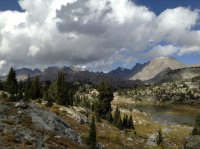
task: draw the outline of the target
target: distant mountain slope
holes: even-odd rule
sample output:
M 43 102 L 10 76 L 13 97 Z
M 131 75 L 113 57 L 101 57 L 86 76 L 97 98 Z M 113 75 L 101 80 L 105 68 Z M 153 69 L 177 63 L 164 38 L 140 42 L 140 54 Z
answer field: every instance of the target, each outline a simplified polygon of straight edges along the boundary
M 36 76 L 41 74 L 42 73 L 41 70 L 37 69 L 38 68 L 31 70 L 33 69 L 25 68 L 18 68 L 20 69 L 16 69 L 16 75 L 18 82 L 20 80 L 24 80 L 28 78 L 28 75 L 30 75 L 30 77 Z M 6 76 L 0 76 L 1 81 L 2 80 L 5 80 L 6 78 Z
M 34 70 L 27 68 L 19 68 L 21 69 L 17 69 L 16 72 L 17 75 L 27 75 L 34 76 L 39 74 L 42 72 L 38 69 L 34 69 Z
M 16 75 L 18 80 L 23 80 L 27 79 L 28 75 L 30 75 L 30 77 L 36 76 L 41 74 L 41 71 L 38 69 L 34 69 L 34 70 L 27 68 L 21 68 L 16 70 Z
M 132 69 L 123 68 L 119 67 L 118 68 L 113 70 L 108 73 L 109 75 L 119 78 L 127 79 L 127 80 L 132 76 L 134 75 L 143 68 L 145 64 L 141 64 L 137 63 Z
M 166 71 L 159 74 L 152 79 L 146 82 L 153 83 L 159 83 L 172 81 L 176 81 L 180 80 L 189 79 L 199 76 L 200 76 L 200 67 L 186 67 L 188 68 L 184 68 L 173 70 L 169 70 L 171 69 L 166 70 Z
M 108 74 L 101 72 L 95 72 L 83 71 L 70 67 L 66 67 L 62 68 L 56 67 L 52 68 L 52 67 L 44 70 L 39 76 L 42 81 L 48 81 L 46 80 L 53 81 L 57 79 L 57 77 L 58 71 L 62 69 L 64 71 L 67 81 L 71 82 L 74 81 L 85 82 L 90 83 L 97 84 L 102 81 L 106 81 L 115 88 L 124 87 L 132 87 L 134 86 L 144 84 L 140 81 L 136 80 L 132 81 L 123 79 L 125 78 L 120 78 L 112 76 L 109 74 Z
M 110 75 L 114 76 L 115 77 L 127 79 L 128 77 L 129 75 L 130 77 L 131 71 L 132 70 L 128 69 L 119 67 L 118 68 L 113 70 L 108 73 Z
M 158 57 L 160 58 L 156 58 L 152 60 L 145 64 L 145 66 L 141 69 L 142 70 L 138 72 L 129 78 L 131 79 L 129 80 L 140 80 L 145 81 L 149 80 L 153 78 L 157 75 L 163 71 L 168 68 L 172 69 L 172 70 L 186 67 L 185 65 L 178 61 L 172 58 L 164 57 Z
M 17 78 L 19 80 L 26 80 L 29 74 L 31 77 L 38 76 L 39 76 L 41 80 L 45 81 L 48 80 L 52 81 L 57 79 L 57 77 L 58 71 L 62 69 L 64 72 L 68 81 L 75 81 L 90 82 L 95 84 L 101 81 L 101 80 L 105 80 L 109 82 L 111 85 L 116 86 L 124 86 L 128 87 L 128 86 L 132 87 L 134 83 L 136 85 L 146 83 L 152 84 L 153 83 L 159 82 L 163 80 L 168 80 L 177 78 L 178 79 L 184 78 L 187 76 L 189 77 L 197 75 L 196 70 L 200 64 L 186 65 L 180 62 L 175 59 L 166 57 L 159 57 L 161 58 L 156 58 L 146 63 L 142 64 L 137 63 L 132 69 L 123 68 L 119 67 L 107 73 L 99 72 L 91 72 L 87 70 L 80 70 L 80 69 L 73 66 L 69 67 L 48 67 L 42 71 L 38 69 L 21 68 L 16 70 Z M 1 80 L 5 80 L 7 76 L 3 76 L 1 77 L 0 78 Z M 176 73 L 180 71 L 180 75 Z M 182 68 L 189 68 L 187 69 L 183 69 L 182 71 Z M 167 74 L 170 73 L 170 75 Z

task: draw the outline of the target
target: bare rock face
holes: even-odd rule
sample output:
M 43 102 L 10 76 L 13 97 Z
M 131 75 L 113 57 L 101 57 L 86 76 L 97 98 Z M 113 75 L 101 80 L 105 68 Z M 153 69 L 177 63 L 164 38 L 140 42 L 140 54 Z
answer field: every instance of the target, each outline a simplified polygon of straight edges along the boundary
M 64 111 L 68 113 L 69 116 L 75 119 L 81 123 L 82 124 L 89 124 L 90 122 L 88 118 L 89 117 L 87 117 L 79 112 L 75 111 L 78 110 L 78 109 L 75 110 L 71 108 L 66 107 L 62 107 L 58 109 L 61 111 Z
M 28 108 L 28 104 L 24 102 L 17 102 L 15 105 L 16 109 L 17 108 L 25 109 Z
M 158 57 L 160 58 L 156 58 L 146 64 L 141 71 L 140 71 L 131 77 L 130 76 L 130 80 L 138 80 L 136 79 L 140 80 L 145 81 L 149 80 L 153 78 L 158 74 L 162 72 L 164 70 L 168 68 L 173 69 L 171 70 L 182 68 L 186 67 L 185 66 L 185 65 L 178 61 L 174 59 L 166 57 Z
M 40 109 L 37 107 L 33 105 L 32 105 L 30 110 L 29 111 L 30 116 L 32 117 L 32 121 L 38 129 L 43 129 L 54 132 L 59 136 L 64 136 L 76 142 L 81 143 L 81 140 L 79 134 L 77 133 L 72 129 L 71 129 L 69 125 L 68 125 L 56 115 L 56 114 L 49 111 L 45 111 Z
M 22 102 L 16 103 L 17 104 L 9 103 L 4 103 L 0 102 L 0 148 L 22 148 L 22 145 L 33 148 L 37 149 L 62 148 L 60 149 L 73 148 L 81 148 L 82 142 L 80 135 L 59 117 L 53 112 L 42 109 L 34 104 L 30 103 L 28 105 Z
M 198 135 L 194 136 L 190 136 L 190 137 L 186 139 L 185 149 L 200 149 L 200 136 Z
M 180 80 L 191 79 L 200 75 L 200 67 L 187 67 L 185 68 L 173 70 L 167 70 L 162 72 L 156 76 L 152 79 L 146 82 L 161 82 L 176 81 Z

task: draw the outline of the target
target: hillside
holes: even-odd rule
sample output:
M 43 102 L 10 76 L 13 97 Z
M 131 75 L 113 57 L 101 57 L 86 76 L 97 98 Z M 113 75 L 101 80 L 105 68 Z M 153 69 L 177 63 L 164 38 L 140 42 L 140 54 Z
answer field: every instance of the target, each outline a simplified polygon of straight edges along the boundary
M 119 67 L 118 68 L 113 70 L 108 73 L 110 75 L 114 77 L 121 78 L 122 80 L 122 78 L 127 80 L 132 76 L 139 72 L 145 65 L 146 64 L 141 64 L 137 63 L 132 69 L 123 68 Z
M 186 79 L 179 79 L 177 78 L 181 76 L 177 75 L 176 81 L 169 81 L 162 83 L 151 85 L 149 85 L 145 87 L 138 87 L 138 88 L 121 91 L 120 92 L 121 95 L 124 95 L 131 98 L 135 100 L 139 100 L 143 101 L 147 103 L 150 101 L 151 103 L 158 104 L 166 104 L 192 105 L 200 105 L 200 89 L 199 91 L 200 85 L 200 76 L 194 77 L 191 80 L 190 76 Z M 181 74 L 187 70 L 186 68 L 177 74 Z M 198 69 L 194 68 L 194 72 Z M 185 73 L 184 76 L 188 76 Z M 193 73 L 192 76 L 194 76 Z
M 172 69 L 172 70 L 181 68 L 185 67 L 185 65 L 178 61 L 174 59 L 166 57 L 158 57 L 160 58 L 156 58 L 150 61 L 143 67 L 141 71 L 140 71 L 134 75 L 130 77 L 130 80 L 137 80 L 137 79 L 139 80 L 146 81 L 151 79 L 155 77 L 155 76 L 163 71 L 168 68 Z
M 152 60 L 146 63 L 142 64 L 137 63 L 132 69 L 130 69 L 119 67 L 107 73 L 101 72 L 94 72 L 86 70 L 82 70 L 73 66 L 69 67 L 47 67 L 42 71 L 36 68 L 34 70 L 27 68 L 16 69 L 17 79 L 20 80 L 26 80 L 29 74 L 32 77 L 39 76 L 41 81 L 53 81 L 57 79 L 57 75 L 59 70 L 63 70 L 65 74 L 68 81 L 71 82 L 75 81 L 89 83 L 97 84 L 101 81 L 104 80 L 108 82 L 115 88 L 123 88 L 134 87 L 145 83 L 149 84 L 168 81 L 179 80 L 193 77 L 198 76 L 199 70 L 199 64 L 187 65 L 180 62 L 175 59 L 166 57 L 159 57 Z M 5 80 L 7 76 L 2 76 L 0 79 Z
M 169 68 L 163 71 L 157 75 L 152 79 L 151 79 L 146 82 L 151 84 L 154 83 L 159 83 L 173 81 L 178 81 L 182 80 L 191 79 L 195 77 L 200 76 L 200 67 L 185 67 L 187 68 L 183 68 L 172 70 Z
M 82 142 L 81 136 L 65 122 L 58 116 L 54 113 L 48 110 L 43 109 L 36 105 L 32 103 L 27 104 L 23 103 L 14 103 L 6 102 L 1 100 L 0 103 L 0 148 L 47 148 L 61 148 L 59 149 L 72 148 L 76 149 L 86 147 Z
M 91 111 L 85 108 L 79 107 L 66 107 L 55 104 L 50 108 L 46 107 L 44 102 L 40 103 L 36 102 L 25 104 L 23 102 L 13 103 L 15 102 L 10 102 L 0 99 L 0 148 L 16 148 L 39 149 L 43 148 L 48 149 L 56 149 L 54 148 L 63 149 L 69 148 L 74 149 L 85 149 L 90 148 L 87 144 L 87 139 L 89 127 L 90 119 L 92 115 Z M 110 124 L 106 120 L 102 120 L 96 123 L 97 135 L 97 148 L 102 149 L 117 148 L 115 149 L 127 148 L 131 149 L 133 146 L 137 148 L 141 148 L 146 144 L 146 140 L 136 135 L 134 130 L 127 130 L 126 132 L 117 128 Z

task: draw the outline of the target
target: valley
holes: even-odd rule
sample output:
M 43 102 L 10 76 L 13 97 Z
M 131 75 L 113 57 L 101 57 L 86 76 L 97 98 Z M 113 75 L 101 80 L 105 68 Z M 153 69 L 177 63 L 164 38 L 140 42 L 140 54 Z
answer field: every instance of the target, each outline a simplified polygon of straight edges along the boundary
M 0 5 L 0 149 L 200 149 L 200 0 L 75 0 L 1 0 Z
M 200 139 L 194 139 L 199 135 L 194 128 L 198 128 L 198 113 L 200 113 L 200 82 L 199 67 L 192 67 L 183 65 L 174 59 L 166 58 L 158 58 L 144 64 L 137 64 L 132 70 L 120 68 L 107 73 L 84 71 L 74 67 L 48 67 L 44 71 L 27 69 L 19 69 L 15 71 L 12 67 L 8 74 L 0 83 L 0 108 L 0 118 L 0 132 L 3 137 L 0 142 L 4 148 L 10 147 L 35 148 L 41 148 L 43 145 L 46 149 L 53 148 L 90 148 L 107 149 L 111 148 L 122 149 L 164 149 L 175 149 L 182 148 L 191 149 L 190 146 L 194 147 L 196 143 L 199 143 Z M 146 74 L 146 71 L 152 71 L 162 62 L 162 68 L 152 73 Z M 134 74 L 135 77 L 148 78 L 149 80 L 144 79 L 138 80 L 130 80 Z M 91 134 L 91 123 L 94 123 L 95 129 L 95 133 Z M 92 146 L 90 140 L 96 139 Z M 170 65 L 177 65 L 170 69 Z M 161 143 L 157 143 L 160 137 Z M 13 139 L 8 139 L 11 135 Z M 37 134 L 41 137 L 36 138 Z

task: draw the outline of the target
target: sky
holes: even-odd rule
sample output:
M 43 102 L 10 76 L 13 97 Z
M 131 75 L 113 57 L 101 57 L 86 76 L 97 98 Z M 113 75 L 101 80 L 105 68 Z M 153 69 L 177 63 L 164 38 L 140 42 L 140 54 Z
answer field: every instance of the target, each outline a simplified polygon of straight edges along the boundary
M 198 0 L 112 0 L 37 0 L 1 0 L 0 5 L 0 74 L 5 74 L 11 66 L 18 68 L 24 67 L 35 68 L 44 68 L 48 66 L 68 66 L 72 65 L 84 69 L 95 71 L 108 71 L 117 67 L 122 67 L 131 68 L 137 63 L 143 63 L 157 57 L 172 57 L 177 59 L 184 63 L 189 64 L 200 63 L 200 1 Z

